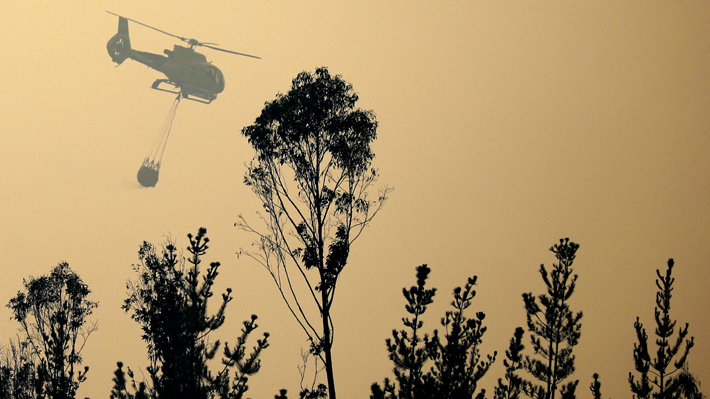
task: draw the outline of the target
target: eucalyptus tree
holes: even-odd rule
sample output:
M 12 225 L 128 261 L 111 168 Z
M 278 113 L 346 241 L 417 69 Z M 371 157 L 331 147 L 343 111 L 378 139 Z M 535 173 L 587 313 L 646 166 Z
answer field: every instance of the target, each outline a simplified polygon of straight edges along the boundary
M 338 75 L 332 76 L 324 66 L 313 73 L 303 72 L 298 74 L 287 94 L 278 94 L 273 101 L 267 102 L 254 124 L 243 128 L 242 132 L 257 153 L 247 169 L 244 180 L 263 205 L 264 228 L 253 227 L 241 216 L 235 225 L 258 236 L 254 250 L 241 252 L 257 260 L 268 270 L 289 310 L 307 336 L 313 354 L 319 357 L 325 368 L 330 399 L 336 399 L 333 355 L 333 324 L 331 315 L 338 279 L 347 262 L 351 246 L 385 202 L 389 189 L 382 189 L 373 200 L 367 195 L 377 178 L 377 171 L 370 166 L 374 156 L 370 143 L 376 138 L 377 121 L 373 112 L 356 108 L 358 97 L 350 85 Z
M 99 303 L 88 300 L 90 289 L 66 262 L 60 262 L 48 275 L 24 281 L 24 290 L 19 291 L 15 297 L 10 300 L 7 306 L 12 310 L 13 318 L 20 324 L 23 340 L 19 342 L 20 358 L 32 364 L 20 365 L 19 369 L 27 373 L 28 378 L 32 379 L 32 389 L 38 397 L 48 397 L 52 399 L 64 399 L 73 398 L 81 382 L 85 381 L 88 367 L 80 368 L 82 361 L 81 353 L 90 334 L 96 330 L 96 323 L 87 320 Z
M 29 341 L 18 336 L 16 339 L 10 339 L 8 345 L 0 348 L 0 399 L 28 399 L 41 398 L 45 396 L 44 378 L 43 374 L 38 373 L 38 367 L 37 357 L 31 349 Z

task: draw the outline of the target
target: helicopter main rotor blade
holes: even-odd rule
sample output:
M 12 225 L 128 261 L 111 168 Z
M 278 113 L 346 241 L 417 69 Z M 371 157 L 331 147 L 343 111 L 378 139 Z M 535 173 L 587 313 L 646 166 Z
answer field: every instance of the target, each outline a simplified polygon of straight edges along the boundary
M 212 46 L 206 44 L 200 43 L 200 45 L 215 50 L 233 54 L 240 55 L 253 58 L 260 59 L 262 59 L 260 57 L 243 53 L 241 53 Z
M 259 59 L 261 59 L 260 57 L 228 50 L 215 47 L 218 43 L 204 43 L 200 42 L 195 39 L 188 39 L 184 37 L 178 36 L 143 23 L 129 18 L 123 17 L 120 15 L 107 10 L 106 11 L 107 13 L 123 18 L 148 28 L 155 30 L 159 32 L 178 39 L 189 44 L 191 49 L 193 45 L 194 46 L 203 46 L 215 50 L 238 55 Z
M 174 37 L 181 40 L 185 42 L 189 42 L 189 39 L 175 35 L 165 31 L 159 29 L 129 18 L 123 17 L 120 15 L 106 10 L 107 13 L 124 18 L 128 20 L 138 24 L 157 31 L 172 37 Z

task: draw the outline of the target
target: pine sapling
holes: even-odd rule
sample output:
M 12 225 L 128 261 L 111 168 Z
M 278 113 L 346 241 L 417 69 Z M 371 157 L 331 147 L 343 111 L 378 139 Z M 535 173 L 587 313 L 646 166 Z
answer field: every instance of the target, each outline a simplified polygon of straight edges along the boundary
M 685 381 L 680 378 L 678 372 L 682 370 L 685 364 L 690 350 L 694 344 L 694 338 L 686 339 L 688 332 L 688 324 L 683 328 L 678 328 L 678 335 L 674 343 L 672 339 L 677 322 L 670 317 L 671 300 L 674 280 L 672 276 L 673 259 L 668 259 L 665 276 L 657 269 L 656 271 L 657 276 L 656 283 L 657 287 L 655 315 L 656 326 L 655 330 L 657 349 L 655 358 L 651 359 L 648 346 L 648 336 L 638 316 L 634 325 L 638 341 L 634 346 L 633 352 L 635 369 L 641 374 L 638 380 L 629 372 L 629 383 L 634 396 L 640 399 L 676 399 L 681 391 L 681 383 Z M 679 358 L 674 361 L 675 357 L 680 354 Z
M 573 313 L 569 307 L 568 300 L 574 292 L 578 275 L 573 275 L 572 265 L 579 245 L 566 238 L 549 248 L 558 260 L 549 273 L 544 265 L 540 265 L 540 273 L 547 288 L 547 293 L 536 297 L 529 293 L 523 294 L 527 318 L 528 329 L 531 333 L 531 341 L 534 353 L 543 359 L 526 356 L 523 362 L 523 368 L 542 384 L 525 381 L 522 387 L 524 393 L 534 399 L 554 399 L 558 388 L 563 399 L 574 399 L 578 379 L 562 386 L 561 383 L 575 372 L 573 349 L 578 343 L 581 333 L 581 324 L 582 312 Z
M 487 355 L 486 360 L 481 360 L 480 347 L 483 336 L 487 329 L 482 323 L 485 317 L 485 313 L 480 311 L 475 314 L 475 318 L 468 318 L 464 315 L 464 311 L 469 308 L 477 292 L 473 289 L 477 280 L 477 275 L 467 279 L 467 284 L 463 287 L 456 287 L 453 292 L 454 300 L 450 303 L 455 310 L 446 312 L 445 316 L 440 322 L 445 329 L 444 342 L 440 339 L 436 330 L 432 339 L 435 350 L 433 356 L 435 364 L 430 373 L 432 384 L 426 384 L 434 387 L 433 397 L 450 398 L 473 398 L 477 388 L 478 381 L 484 376 L 495 361 L 497 353 Z M 476 398 L 483 399 L 486 390 L 481 390 Z
M 516 372 L 521 369 L 523 360 L 522 351 L 524 347 L 522 340 L 524 333 L 523 327 L 517 327 L 514 334 L 513 338 L 511 338 L 509 348 L 506 352 L 506 359 L 503 360 L 503 363 L 506 368 L 505 378 L 506 382 L 499 378 L 497 387 L 495 388 L 494 395 L 494 399 L 518 399 L 521 391 L 523 382 L 522 378 L 518 376 Z
M 433 298 L 436 292 L 436 288 L 429 289 L 425 288 L 427 278 L 431 270 L 428 265 L 424 264 L 416 268 L 417 285 L 407 289 L 403 287 L 403 294 L 407 302 L 405 308 L 412 318 L 403 318 L 403 324 L 410 330 L 392 330 L 392 339 L 386 339 L 386 344 L 389 355 L 395 366 L 393 370 L 399 389 L 396 393 L 395 387 L 388 378 L 384 380 L 384 389 L 375 382 L 371 387 L 373 399 L 386 398 L 399 399 L 413 398 L 415 390 L 421 390 L 424 363 L 429 359 L 431 342 L 426 334 L 421 338 L 419 331 L 423 325 L 423 321 L 419 319 L 425 312 L 429 304 L 433 303 Z

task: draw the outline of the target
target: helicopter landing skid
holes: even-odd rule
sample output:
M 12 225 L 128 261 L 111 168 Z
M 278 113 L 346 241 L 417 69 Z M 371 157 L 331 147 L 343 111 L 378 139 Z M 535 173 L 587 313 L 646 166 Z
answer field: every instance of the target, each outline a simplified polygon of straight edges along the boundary
M 211 103 L 217 96 L 210 94 L 203 96 L 198 93 L 188 93 L 181 89 L 170 81 L 166 79 L 157 79 L 152 85 L 152 89 L 171 93 L 176 94 L 181 94 L 183 98 L 194 101 L 202 103 L 207 104 Z M 160 88 L 160 87 L 163 82 L 173 89 Z

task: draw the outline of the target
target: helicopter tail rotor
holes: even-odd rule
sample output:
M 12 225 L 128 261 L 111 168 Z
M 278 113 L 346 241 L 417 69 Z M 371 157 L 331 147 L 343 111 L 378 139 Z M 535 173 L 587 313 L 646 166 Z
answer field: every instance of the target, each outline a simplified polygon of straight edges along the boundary
M 113 61 L 120 65 L 124 61 L 130 56 L 131 51 L 131 47 L 128 26 L 128 19 L 123 17 L 119 16 L 118 31 L 107 43 L 107 50 Z

